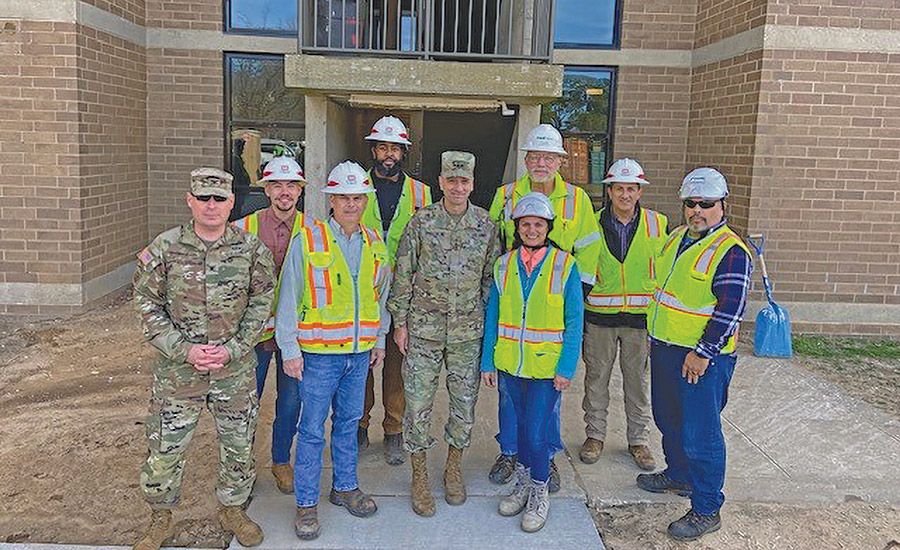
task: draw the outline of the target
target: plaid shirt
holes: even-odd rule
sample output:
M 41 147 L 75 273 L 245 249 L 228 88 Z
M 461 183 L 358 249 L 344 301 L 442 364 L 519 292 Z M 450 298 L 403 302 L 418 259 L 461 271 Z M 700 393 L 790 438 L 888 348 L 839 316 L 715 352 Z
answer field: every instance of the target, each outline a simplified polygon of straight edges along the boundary
M 706 325 L 703 335 L 694 350 L 697 355 L 709 359 L 718 354 L 727 341 L 736 331 L 743 317 L 751 278 L 752 266 L 750 256 L 740 247 L 736 245 L 730 248 L 718 266 L 713 280 L 712 291 L 718 300 L 711 318 Z M 725 219 L 721 223 L 705 232 L 697 239 L 691 239 L 686 232 L 679 246 L 679 255 L 689 246 L 701 238 L 725 224 Z

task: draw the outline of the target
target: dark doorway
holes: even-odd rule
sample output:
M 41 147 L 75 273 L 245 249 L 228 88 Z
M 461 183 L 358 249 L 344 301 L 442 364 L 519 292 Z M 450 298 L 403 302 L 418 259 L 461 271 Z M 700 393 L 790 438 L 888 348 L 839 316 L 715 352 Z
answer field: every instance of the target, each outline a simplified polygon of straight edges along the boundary
M 472 202 L 487 209 L 490 205 L 497 187 L 503 183 L 502 179 L 516 122 L 516 116 L 503 116 L 498 112 L 475 113 L 435 112 L 426 111 L 424 115 L 423 161 L 422 180 L 432 186 L 433 194 L 436 201 L 441 195 L 438 185 L 438 178 L 440 171 L 440 158 L 443 151 L 450 150 L 468 151 L 476 156 L 475 185 L 471 198 Z

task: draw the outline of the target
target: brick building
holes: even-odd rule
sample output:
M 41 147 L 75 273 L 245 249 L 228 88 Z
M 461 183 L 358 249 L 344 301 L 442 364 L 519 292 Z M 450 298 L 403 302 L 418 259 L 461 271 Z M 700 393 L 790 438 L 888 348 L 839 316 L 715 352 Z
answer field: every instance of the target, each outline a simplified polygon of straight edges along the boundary
M 49 316 L 77 312 L 102 301 L 129 284 L 136 254 L 154 234 L 184 221 L 189 214 L 183 199 L 188 171 L 199 165 L 232 167 L 230 136 L 235 128 L 255 127 L 277 143 L 306 145 L 304 164 L 315 182 L 340 155 L 367 158 L 358 136 L 378 113 L 388 110 L 405 115 L 421 145 L 410 164 L 427 179 L 433 173 L 435 156 L 469 127 L 488 128 L 507 138 L 493 177 L 479 179 L 476 194 L 488 198 L 494 187 L 520 170 L 517 129 L 559 115 L 573 152 L 572 178 L 596 195 L 598 178 L 613 157 L 630 156 L 641 161 L 652 183 L 644 202 L 679 220 L 677 190 L 683 173 L 699 164 L 719 167 L 732 184 L 731 219 L 738 231 L 768 235 L 767 258 L 779 301 L 789 306 L 798 331 L 900 337 L 900 3 L 889 0 L 557 0 L 554 26 L 537 24 L 548 2 L 535 1 L 519 15 L 521 1 L 471 0 L 475 10 L 495 9 L 496 18 L 482 17 L 482 29 L 509 23 L 509 48 L 516 40 L 537 43 L 552 32 L 552 50 L 518 48 L 525 59 L 485 64 L 485 58 L 502 50 L 502 35 L 472 58 L 403 60 L 424 76 L 437 67 L 480 65 L 481 78 L 426 82 L 418 95 L 398 87 L 371 94 L 340 88 L 339 72 L 353 63 L 389 63 L 403 55 L 354 58 L 316 55 L 317 41 L 299 54 L 297 30 L 317 27 L 306 8 L 329 4 L 328 0 L 33 0 L 0 7 L 0 302 L 0 315 Z M 349 0 L 383 20 L 399 5 L 396 28 L 421 30 L 408 0 Z M 356 23 L 372 48 L 404 50 L 400 43 L 373 45 L 359 19 L 344 17 L 336 25 Z M 251 91 L 263 81 L 275 100 L 263 110 Z M 314 81 L 316 62 L 333 71 L 331 84 Z M 267 82 L 264 68 L 273 67 L 287 79 Z M 457 134 L 425 131 L 458 125 Z M 496 72 L 496 90 L 481 83 Z

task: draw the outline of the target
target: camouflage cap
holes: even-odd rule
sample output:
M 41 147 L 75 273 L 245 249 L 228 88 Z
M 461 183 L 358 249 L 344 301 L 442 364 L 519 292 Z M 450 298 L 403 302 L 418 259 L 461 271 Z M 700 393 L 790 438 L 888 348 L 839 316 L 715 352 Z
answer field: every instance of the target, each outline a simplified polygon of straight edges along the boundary
M 446 178 L 453 177 L 465 177 L 474 178 L 475 157 L 472 153 L 457 151 L 444 151 L 441 157 L 441 171 L 440 175 Z
M 209 195 L 215 195 L 224 197 L 228 197 L 232 196 L 232 184 L 233 176 L 227 172 L 219 169 L 206 167 L 201 167 L 191 171 L 191 193 L 198 196 Z

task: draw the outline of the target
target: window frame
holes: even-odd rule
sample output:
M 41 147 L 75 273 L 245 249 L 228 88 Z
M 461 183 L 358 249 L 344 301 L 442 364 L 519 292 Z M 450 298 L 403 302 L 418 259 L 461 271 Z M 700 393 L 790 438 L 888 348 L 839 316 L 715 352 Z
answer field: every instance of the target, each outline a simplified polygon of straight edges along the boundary
M 613 30 L 612 43 L 608 44 L 568 42 L 555 42 L 555 37 L 553 45 L 554 49 L 574 49 L 611 50 L 621 50 L 621 27 L 623 7 L 623 0 L 612 0 L 616 3 L 613 13 Z M 554 23 L 553 27 L 554 31 L 559 27 L 556 24 L 556 12 L 554 14 Z M 580 0 L 589 2 L 596 0 Z M 558 13 L 558 6 L 555 11 Z

